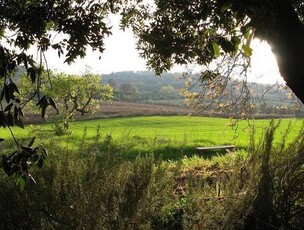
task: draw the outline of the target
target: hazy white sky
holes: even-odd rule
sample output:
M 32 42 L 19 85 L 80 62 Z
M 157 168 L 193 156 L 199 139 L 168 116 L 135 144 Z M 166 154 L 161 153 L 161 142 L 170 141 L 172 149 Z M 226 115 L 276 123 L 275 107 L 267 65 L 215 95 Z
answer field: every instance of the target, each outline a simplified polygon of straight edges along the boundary
M 277 64 L 276 59 L 271 50 L 271 48 L 266 42 L 262 42 L 258 40 L 253 40 L 252 45 L 251 43 L 253 50 L 251 66 L 252 64 L 252 76 L 250 77 L 257 79 L 258 82 L 267 83 L 274 83 L 278 82 L 283 83 L 283 79 L 280 74 L 279 71 Z
M 146 70 L 145 60 L 141 59 L 136 49 L 135 40 L 131 31 L 129 30 L 124 31 L 119 30 L 118 19 L 111 18 L 111 23 L 113 23 L 113 34 L 109 37 L 105 39 L 105 45 L 106 49 L 99 60 L 100 53 L 96 52 L 88 51 L 86 58 L 78 60 L 73 64 L 69 66 L 63 63 L 63 58 L 59 59 L 56 52 L 48 52 L 46 55 L 48 62 L 50 68 L 62 72 L 80 74 L 84 72 L 87 65 L 91 68 L 94 73 L 106 74 L 111 72 L 126 71 L 139 71 Z M 252 44 L 253 49 L 252 64 L 252 69 L 254 70 L 250 79 L 257 78 L 257 81 L 263 83 L 273 83 L 277 81 L 282 82 L 282 78 L 280 76 L 274 55 L 272 53 L 270 48 L 267 43 L 254 40 Z M 183 67 L 174 67 L 171 72 L 183 71 Z
M 113 34 L 105 39 L 105 49 L 104 53 L 94 52 L 88 49 L 87 55 L 84 59 L 80 59 L 76 60 L 74 64 L 68 65 L 63 63 L 64 59 L 63 58 L 59 59 L 56 52 L 50 52 L 46 53 L 49 66 L 52 69 L 57 69 L 58 71 L 62 71 L 70 73 L 80 73 L 84 71 L 86 66 L 91 67 L 94 72 L 101 73 L 108 73 L 122 71 L 129 71 L 146 70 L 145 61 L 139 57 L 138 51 L 136 49 L 135 38 L 134 38 L 131 30 L 124 31 L 120 30 L 118 25 L 119 21 L 115 18 L 111 18 L 111 24 L 113 24 Z M 99 61 L 99 56 L 102 58 Z

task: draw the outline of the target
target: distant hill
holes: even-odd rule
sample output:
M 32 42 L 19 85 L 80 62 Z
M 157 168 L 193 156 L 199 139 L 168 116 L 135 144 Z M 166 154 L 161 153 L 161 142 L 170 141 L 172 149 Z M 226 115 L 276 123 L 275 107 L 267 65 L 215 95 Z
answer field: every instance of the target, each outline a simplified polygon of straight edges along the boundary
M 148 71 L 133 72 L 131 71 L 127 71 L 123 72 L 118 72 L 107 74 L 102 75 L 102 83 L 108 83 L 115 80 L 118 89 L 122 84 L 129 84 L 133 85 L 137 88 L 138 92 L 158 92 L 164 86 L 170 85 L 177 89 L 181 89 L 185 87 L 185 81 L 180 73 L 166 73 L 161 76 L 155 76 L 154 72 Z M 271 104 L 275 105 L 290 104 L 291 100 L 287 96 L 287 91 L 281 88 L 275 88 L 266 93 L 264 92 L 270 87 L 264 84 L 254 83 L 248 83 L 248 86 L 252 93 L 252 97 L 257 100 L 263 100 Z
M 109 74 L 105 74 L 101 76 L 103 84 L 108 83 L 114 88 L 115 97 L 113 101 L 142 103 L 147 104 L 154 104 L 166 106 L 171 106 L 186 107 L 184 103 L 184 96 L 179 94 L 179 90 L 185 88 L 185 80 L 181 73 L 166 73 L 161 76 L 157 76 L 151 71 L 139 71 L 137 72 L 127 71 L 117 72 Z M 298 105 L 296 100 L 292 100 L 287 97 L 288 92 L 281 87 L 273 87 L 257 83 L 246 83 L 251 93 L 251 97 L 257 108 L 255 113 L 265 115 L 273 114 L 277 115 L 278 114 L 296 116 L 304 116 L 304 111 L 302 107 Z M 14 80 L 18 82 L 20 75 L 25 72 L 25 68 L 21 67 L 15 74 Z M 236 89 L 236 95 L 238 92 Z
M 110 79 L 116 80 L 119 86 L 123 84 L 133 84 L 137 87 L 139 91 L 146 92 L 158 91 L 160 90 L 162 86 L 171 85 L 175 88 L 178 89 L 184 87 L 184 80 L 179 78 L 181 78 L 181 74 L 179 73 L 173 74 L 175 73 L 166 73 L 161 76 L 155 76 L 154 72 L 148 71 L 143 71 L 135 72 L 130 71 L 126 71 L 122 72 L 117 72 L 109 74 L 106 74 L 102 75 L 102 82 L 104 83 L 108 83 Z
M 185 80 L 180 73 L 166 73 L 159 77 L 152 72 L 148 71 L 143 71 L 137 72 L 127 71 L 125 72 L 118 72 L 102 75 L 102 83 L 108 83 L 113 85 L 116 90 L 116 99 L 122 101 L 158 104 L 166 105 L 183 106 L 184 97 L 178 94 L 178 90 L 185 88 Z M 251 93 L 251 97 L 257 107 L 257 113 L 270 114 L 282 114 L 289 115 L 304 114 L 302 109 L 295 110 L 297 102 L 287 97 L 288 92 L 282 87 L 268 85 L 248 82 L 247 85 Z M 175 93 L 169 95 L 163 94 L 165 87 L 170 88 L 175 90 Z M 122 86 L 125 86 L 128 85 L 130 92 L 129 93 L 123 93 L 124 89 Z M 239 93 L 236 89 L 235 94 Z

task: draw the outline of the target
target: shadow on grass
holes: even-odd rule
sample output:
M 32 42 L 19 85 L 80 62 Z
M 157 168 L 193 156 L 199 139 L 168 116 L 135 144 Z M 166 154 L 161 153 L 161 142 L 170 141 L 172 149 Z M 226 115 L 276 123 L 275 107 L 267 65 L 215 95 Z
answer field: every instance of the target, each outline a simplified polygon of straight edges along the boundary
M 207 151 L 203 154 L 198 154 L 196 148 L 192 146 L 178 147 L 166 146 L 164 147 L 160 147 L 155 149 L 154 148 L 152 152 L 150 151 L 146 151 L 142 150 L 140 151 L 132 149 L 131 149 L 123 154 L 123 157 L 129 160 L 133 160 L 139 155 L 143 156 L 151 154 L 153 154 L 155 159 L 161 159 L 171 161 L 175 161 L 180 160 L 186 157 L 190 158 L 194 156 L 198 156 L 202 158 L 203 159 L 210 159 L 216 156 L 230 154 L 230 153 L 224 150 L 218 150 L 214 151 L 214 150 Z

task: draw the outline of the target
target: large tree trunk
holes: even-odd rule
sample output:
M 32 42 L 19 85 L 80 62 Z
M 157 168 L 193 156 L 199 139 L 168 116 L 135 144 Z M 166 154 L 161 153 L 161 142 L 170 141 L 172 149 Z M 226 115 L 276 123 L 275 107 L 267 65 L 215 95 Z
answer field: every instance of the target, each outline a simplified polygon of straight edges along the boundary
M 274 20 L 268 24 L 266 20 L 267 32 L 261 36 L 264 39 L 268 42 L 272 49 L 272 50 L 276 57 L 280 72 L 286 83 L 303 104 L 304 102 L 304 26 L 294 9 L 289 0 L 278 0 L 272 1 L 275 5 L 269 6 L 268 16 L 271 15 Z M 264 19 L 267 20 L 267 15 Z

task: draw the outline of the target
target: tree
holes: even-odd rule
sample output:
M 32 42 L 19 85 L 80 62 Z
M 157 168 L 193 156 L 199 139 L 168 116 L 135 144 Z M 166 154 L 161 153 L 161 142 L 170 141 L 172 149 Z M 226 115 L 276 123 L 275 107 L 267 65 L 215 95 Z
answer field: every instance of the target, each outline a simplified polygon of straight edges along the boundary
M 111 78 L 111 79 L 108 80 L 108 84 L 115 90 L 118 88 L 118 84 L 116 80 Z
M 50 97 L 53 98 L 58 108 L 59 114 L 59 121 L 58 126 L 56 130 L 57 134 L 65 133 L 69 128 L 69 123 L 72 119 L 76 112 L 83 114 L 86 113 L 96 111 L 99 107 L 99 102 L 102 100 L 111 100 L 113 93 L 113 89 L 108 85 L 101 85 L 101 80 L 100 76 L 87 73 L 83 76 L 71 75 L 59 74 L 52 78 L 52 88 L 46 87 L 45 94 Z
M 54 131 L 59 135 L 66 133 L 69 128 L 69 123 L 77 112 L 82 115 L 89 112 L 93 112 L 99 109 L 100 101 L 103 100 L 111 100 L 113 93 L 113 89 L 108 85 L 102 85 L 100 76 L 95 74 L 87 73 L 81 76 L 75 75 L 69 75 L 63 73 L 59 74 L 51 74 L 52 81 L 50 83 L 45 75 L 42 79 L 40 93 L 46 97 L 52 98 L 57 106 L 57 114 L 51 114 L 51 116 L 55 122 L 54 126 Z M 20 81 L 20 92 L 22 100 L 28 101 L 30 94 L 33 90 L 30 86 L 31 84 L 27 77 L 25 75 Z M 32 106 L 32 110 L 35 110 L 35 102 Z
M 172 85 L 168 85 L 166 86 L 162 86 L 160 90 L 160 93 L 165 94 L 169 94 L 171 95 L 177 92 L 176 88 L 175 90 L 174 87 Z
M 13 80 L 14 71 L 20 66 L 24 66 L 28 76 L 32 82 L 35 89 L 32 93 L 30 99 L 38 98 L 37 106 L 42 110 L 42 117 L 47 107 L 51 106 L 56 109 L 55 103 L 53 99 L 40 93 L 43 66 L 47 62 L 43 53 L 49 49 L 53 49 L 57 51 L 59 56 L 64 55 L 66 63 L 71 63 L 78 57 L 84 57 L 88 46 L 95 50 L 102 52 L 104 49 L 104 37 L 110 34 L 110 25 L 107 24 L 107 15 L 111 13 L 116 13 L 123 2 L 119 0 L 99 1 L 69 0 L 10 0 L 8 1 L 0 1 L 0 82 L 1 89 L 0 96 L 0 127 L 7 127 L 11 132 L 15 142 L 16 150 L 12 153 L 8 155 L 3 155 L 0 165 L 9 176 L 13 175 L 17 176 L 19 182 L 32 177 L 29 172 L 30 167 L 36 165 L 42 167 L 46 152 L 44 148 L 33 147 L 34 138 L 29 142 L 28 146 L 22 146 L 14 136 L 11 127 L 15 125 L 23 128 L 23 108 L 26 104 L 21 104 L 19 94 L 18 83 Z M 38 64 L 30 54 L 30 48 L 37 47 L 39 55 Z M 63 36 L 56 36 L 59 34 Z
M 148 65 L 156 70 L 158 74 L 171 68 L 174 63 L 181 64 L 194 63 L 205 65 L 225 54 L 235 57 L 249 57 L 251 53 L 250 42 L 253 37 L 257 37 L 267 41 L 271 46 L 277 58 L 280 71 L 287 84 L 300 100 L 304 103 L 304 92 L 302 88 L 304 84 L 304 61 L 301 57 L 304 53 L 304 46 L 301 42 L 304 37 L 303 19 L 304 15 L 304 5 L 302 0 L 204 0 L 183 1 L 175 0 L 156 0 L 155 5 L 149 6 L 145 0 L 133 0 L 125 1 L 119 0 L 97 1 L 73 0 L 10 0 L 0 2 L 0 77 L 2 88 L 0 94 L 0 126 L 9 128 L 14 125 L 23 126 L 22 122 L 24 105 L 20 104 L 18 84 L 12 78 L 14 72 L 18 66 L 24 66 L 29 78 L 36 87 L 31 98 L 39 97 L 38 105 L 43 112 L 49 106 L 56 108 L 53 98 L 40 95 L 42 68 L 45 61 L 44 52 L 50 49 L 55 49 L 59 55 L 65 55 L 65 62 L 69 64 L 78 57 L 84 57 L 88 46 L 101 52 L 104 50 L 104 37 L 110 34 L 110 26 L 105 20 L 110 13 L 119 13 L 123 16 L 121 24 L 131 26 L 138 37 L 138 47 L 141 51 L 141 55 L 148 60 Z M 45 150 L 32 147 L 34 138 L 27 146 L 22 146 L 15 138 L 16 152 L 2 157 L 2 166 L 7 175 L 17 175 L 24 178 L 29 178 L 29 167 L 37 164 L 42 167 L 42 156 Z M 29 53 L 30 47 L 37 47 L 40 58 L 38 64 Z M 212 80 L 219 77 L 217 73 L 204 75 L 202 79 Z M 59 34 L 64 36 L 55 36 Z
M 154 69 L 159 74 L 170 69 L 173 64 L 181 64 L 196 63 L 200 65 L 207 65 L 221 56 L 227 54 L 233 57 L 250 57 L 251 53 L 250 42 L 254 36 L 268 42 L 277 59 L 280 72 L 287 84 L 299 99 L 304 103 L 304 62 L 303 58 L 304 54 L 304 28 L 303 24 L 304 16 L 304 0 L 267 0 L 263 1 L 257 0 L 209 0 L 203 1 L 199 0 L 189 1 L 163 0 L 156 0 L 154 6 L 148 7 L 144 1 L 140 4 L 135 4 L 125 10 L 123 21 L 124 25 L 131 25 L 138 38 L 138 47 L 141 51 L 141 55 L 148 60 L 148 65 Z M 201 77 L 212 81 L 215 76 L 209 74 Z
M 135 95 L 137 92 L 137 88 L 133 85 L 135 84 L 126 83 L 124 85 L 123 83 L 120 87 L 120 90 L 122 94 L 127 95 Z

